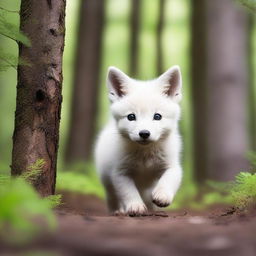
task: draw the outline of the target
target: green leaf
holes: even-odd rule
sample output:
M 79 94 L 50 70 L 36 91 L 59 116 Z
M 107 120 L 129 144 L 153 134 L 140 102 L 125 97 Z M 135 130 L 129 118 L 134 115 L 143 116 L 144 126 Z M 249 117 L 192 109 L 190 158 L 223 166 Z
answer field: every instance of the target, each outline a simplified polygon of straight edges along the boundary
M 5 17 L 4 13 L 0 12 L 0 34 L 18 42 L 20 42 L 27 46 L 31 46 L 30 41 L 23 33 L 19 31 L 19 29 L 16 25 L 9 23 Z
M 19 14 L 19 11 L 9 10 L 5 8 L 1 7 L 0 6 L 0 11 L 8 13 L 12 13 Z
M 1 48 L 0 49 L 0 71 L 4 71 L 8 69 L 10 67 L 15 68 L 13 69 L 17 69 L 18 59 L 16 55 L 11 54 L 7 53 Z
M 251 10 L 251 11 L 256 12 L 256 0 L 239 0 L 242 4 L 243 5 Z
M 0 48 L 0 71 L 4 71 L 11 67 L 12 68 L 17 69 L 17 65 L 23 65 L 30 66 L 30 64 L 26 61 L 20 58 L 18 60 L 18 56 L 10 53 L 8 53 L 2 48 Z

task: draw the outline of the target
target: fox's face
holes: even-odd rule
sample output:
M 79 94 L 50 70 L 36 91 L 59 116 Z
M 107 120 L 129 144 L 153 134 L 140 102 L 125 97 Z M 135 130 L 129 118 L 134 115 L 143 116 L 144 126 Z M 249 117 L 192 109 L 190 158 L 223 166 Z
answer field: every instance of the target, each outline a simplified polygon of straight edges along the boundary
M 164 139 L 167 136 L 176 128 L 180 113 L 180 108 L 178 104 L 181 98 L 181 76 L 179 67 L 174 66 L 158 78 L 150 81 L 138 81 L 130 78 L 117 68 L 111 67 L 109 69 L 107 81 L 109 90 L 109 96 L 111 103 L 111 111 L 116 123 L 118 131 L 122 136 L 134 142 L 144 145 Z

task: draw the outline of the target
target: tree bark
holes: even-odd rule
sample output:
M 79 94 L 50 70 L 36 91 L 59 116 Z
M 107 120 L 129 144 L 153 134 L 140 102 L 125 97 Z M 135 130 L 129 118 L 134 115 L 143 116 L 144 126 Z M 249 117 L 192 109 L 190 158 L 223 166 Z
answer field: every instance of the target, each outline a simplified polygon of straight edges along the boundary
M 28 170 L 39 159 L 43 159 L 45 163 L 40 174 L 34 182 L 34 185 L 38 192 L 43 196 L 54 194 L 55 190 L 57 156 L 59 136 L 59 128 L 62 97 L 61 93 L 62 89 L 62 59 L 64 47 L 65 25 L 65 0 L 21 0 L 20 25 L 21 31 L 25 33 L 31 41 L 31 47 L 27 47 L 19 43 L 19 57 L 27 61 L 29 65 L 18 66 L 18 77 L 16 107 L 15 118 L 15 127 L 13 137 L 13 146 L 11 171 L 12 175 L 19 175 Z
M 164 25 L 164 12 L 166 0 L 159 0 L 159 4 L 158 19 L 157 27 L 156 32 L 156 57 L 157 62 L 156 65 L 157 72 L 157 76 L 161 75 L 164 72 L 163 67 L 163 48 L 162 37 Z
M 248 143 L 249 139 L 248 134 L 247 117 L 248 109 L 247 105 L 248 95 L 248 16 L 245 11 L 241 8 L 232 0 L 206 0 L 204 6 L 200 5 L 194 0 L 194 10 L 193 17 L 198 21 L 192 26 L 201 26 L 202 31 L 196 35 L 192 35 L 192 53 L 193 58 L 192 69 L 192 80 L 194 107 L 194 125 L 195 139 L 194 143 L 195 151 L 195 169 L 197 181 L 200 182 L 206 178 L 226 181 L 234 178 L 234 175 L 243 170 L 248 170 L 248 163 L 245 157 L 246 152 L 249 148 Z M 196 12 L 200 12 L 202 20 L 198 17 L 196 19 Z M 192 28 L 197 31 L 200 28 Z M 206 16 L 203 17 L 204 10 Z
M 69 164 L 79 161 L 87 161 L 91 155 L 93 140 L 95 133 L 95 129 L 97 113 L 97 101 L 100 79 L 101 54 L 103 33 L 105 1 L 99 0 L 81 0 L 80 19 L 75 69 L 74 88 L 73 93 L 71 115 L 71 123 L 66 150 L 66 154 L 65 161 Z
M 129 74 L 135 78 L 138 74 L 138 65 L 139 37 L 140 26 L 141 10 L 141 0 L 131 0 L 131 4 L 130 23 L 130 61 Z
M 194 169 L 195 179 L 198 183 L 202 183 L 206 179 L 207 175 L 207 159 L 208 155 L 207 148 L 207 143 L 206 139 L 207 135 L 207 127 L 208 123 L 206 122 L 207 118 L 207 87 L 206 74 L 207 70 L 206 65 L 207 61 L 206 36 L 206 0 L 192 0 L 191 27 L 191 78 L 192 88 L 191 92 L 193 105 L 193 139 Z

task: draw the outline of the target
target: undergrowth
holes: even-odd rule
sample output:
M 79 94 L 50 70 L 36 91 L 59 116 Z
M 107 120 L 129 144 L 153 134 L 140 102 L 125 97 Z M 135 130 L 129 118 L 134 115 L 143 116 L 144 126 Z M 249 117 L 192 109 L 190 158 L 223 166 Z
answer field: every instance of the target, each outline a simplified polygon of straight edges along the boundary
M 256 209 L 256 172 L 240 172 L 235 176 L 235 180 L 230 182 L 218 182 L 212 181 L 208 182 L 209 186 L 214 189 L 214 192 L 207 194 L 205 194 L 204 198 L 211 198 L 212 195 L 215 195 L 211 203 L 226 203 L 235 207 L 241 210 Z
M 240 208 L 241 209 L 245 209 L 256 208 L 256 173 L 242 172 L 236 176 L 235 182 L 231 185 L 230 193 L 234 203 L 236 207 Z
M 183 187 L 181 185 L 181 189 L 177 194 L 175 199 L 168 209 L 178 209 L 191 208 L 201 210 L 213 205 L 232 205 L 241 209 L 245 209 L 256 205 L 256 174 L 248 172 L 240 172 L 235 178 L 235 180 L 230 182 L 224 182 L 208 181 L 205 188 L 201 191 L 201 195 L 198 195 L 198 189 L 193 182 L 189 186 Z M 72 166 L 67 170 L 58 172 L 57 179 L 57 183 L 56 187 L 58 191 L 64 191 L 76 192 L 84 194 L 90 194 L 98 196 L 100 198 L 104 198 L 104 189 L 96 173 L 95 167 L 92 162 L 86 163 L 78 163 Z M 247 155 L 247 156 L 252 166 L 256 167 L 256 154 L 252 152 Z
M 56 189 L 59 191 L 65 190 L 66 191 L 76 192 L 84 194 L 89 194 L 98 196 L 100 198 L 104 198 L 104 190 L 102 185 L 96 173 L 95 167 L 93 163 L 89 162 L 90 163 L 78 163 L 70 167 L 70 169 L 63 171 L 58 172 L 57 179 Z
M 40 174 L 41 169 L 44 164 L 44 160 L 39 160 L 29 167 L 29 171 L 18 177 L 14 178 L 6 174 L 0 174 L 0 238 L 12 242 L 25 242 L 29 240 L 45 228 L 52 230 L 56 228 L 57 223 L 52 209 L 59 204 L 61 199 L 60 195 L 52 196 L 44 198 L 40 197 L 31 184 L 37 175 Z
M 256 209 L 256 153 L 254 152 L 247 152 L 247 157 L 253 169 L 251 172 L 240 172 L 240 173 L 236 175 L 235 180 L 234 182 L 230 182 L 226 187 L 226 192 L 227 190 L 232 199 L 232 203 L 237 207 L 242 210 L 251 209 L 253 208 Z

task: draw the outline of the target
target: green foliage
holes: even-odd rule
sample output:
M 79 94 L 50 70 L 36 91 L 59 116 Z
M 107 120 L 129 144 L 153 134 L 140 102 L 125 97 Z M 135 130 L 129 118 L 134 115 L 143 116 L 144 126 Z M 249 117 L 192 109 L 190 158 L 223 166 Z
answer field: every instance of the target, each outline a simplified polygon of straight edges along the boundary
M 238 208 L 245 209 L 250 208 L 256 206 L 256 174 L 254 173 L 245 172 L 241 172 L 236 176 L 235 181 L 231 186 L 231 188 L 230 193 L 234 202 L 235 206 L 240 207 Z
M 5 52 L 5 50 L 4 49 L 0 47 L 0 71 L 5 71 L 9 68 L 11 67 L 15 69 L 17 69 L 17 66 L 20 65 L 28 65 L 30 64 L 26 61 L 22 59 L 18 58 L 19 57 L 10 53 Z
M 6 14 L 11 12 L 12 13 L 16 13 L 18 12 L 10 11 L 0 7 L 0 35 L 4 36 L 17 42 L 20 42 L 27 46 L 30 46 L 30 42 L 28 38 L 20 31 L 18 26 L 9 22 L 7 17 Z M 8 53 L 5 49 L 1 48 L 0 49 L 0 71 L 5 71 L 10 67 L 16 69 L 16 68 L 18 64 L 24 65 L 28 64 L 23 60 L 19 60 L 18 62 L 18 56 L 11 53 Z
M 34 176 L 38 175 L 40 172 L 39 168 L 44 166 L 44 160 L 38 160 L 35 164 L 28 168 L 30 171 L 19 177 L 13 178 L 5 174 L 0 174 L 0 236 L 4 239 L 10 240 L 13 242 L 24 242 L 35 236 L 40 230 L 45 229 L 45 226 L 53 230 L 56 226 L 56 220 L 52 208 L 60 204 L 61 197 L 59 195 L 42 198 L 39 196 L 30 183 L 34 180 Z
M 27 182 L 31 184 L 35 181 L 36 181 L 41 172 L 41 171 L 45 164 L 45 160 L 43 159 L 37 159 L 35 163 L 27 168 L 27 171 L 22 174 L 21 177 L 22 178 L 27 181 Z
M 7 13 L 15 13 L 19 14 L 19 11 L 15 11 L 6 9 L 7 8 L 0 7 L 0 10 Z
M 210 193 L 206 193 L 203 198 L 202 203 L 204 205 L 208 205 L 214 203 L 224 203 L 231 204 L 238 208 L 242 210 L 251 208 L 256 206 L 256 173 L 240 172 L 235 178 L 234 182 L 215 182 L 211 181 L 207 183 L 214 191 Z
M 105 197 L 104 196 L 104 190 L 102 186 L 96 173 L 94 165 L 91 163 L 79 163 L 81 164 L 77 164 L 70 169 L 73 171 L 62 171 L 58 172 L 57 178 L 57 182 L 56 187 L 58 191 L 62 190 L 66 190 L 85 194 L 90 194 L 95 195 L 101 198 Z
M 0 9 L 0 34 L 18 42 L 20 42 L 27 46 L 30 46 L 30 42 L 28 38 L 21 32 L 17 26 L 9 22 L 6 17 L 6 10 L 4 9 Z
M 256 168 L 256 153 L 254 152 L 248 152 L 247 154 L 247 158 L 251 164 L 252 166 Z
M 17 56 L 15 56 L 9 53 L 6 53 L 3 48 L 0 48 L 0 71 L 5 71 L 10 67 L 14 67 L 12 68 L 16 69 L 18 60 Z
M 226 201 L 243 210 L 243 209 L 256 208 L 256 172 L 241 172 L 236 175 L 234 182 L 209 182 L 208 184 L 214 189 L 216 194 L 222 195 L 222 198 L 219 198 L 223 201 Z M 248 152 L 247 157 L 252 165 L 252 166 L 256 167 L 256 156 L 255 152 Z
M 213 192 L 207 193 L 203 196 L 202 201 L 201 200 L 202 205 L 207 206 L 213 205 L 217 203 L 218 204 L 230 204 L 232 202 L 231 197 L 231 196 L 227 194 L 228 195 L 223 196 L 223 194 L 215 191 Z
M 175 209 L 190 208 L 200 210 L 205 209 L 210 206 L 218 204 L 225 205 L 230 205 L 234 202 L 229 192 L 228 186 L 231 184 L 223 182 L 208 181 L 206 185 L 199 194 L 198 188 L 192 183 L 188 185 L 180 191 L 178 193 L 174 201 L 170 207 L 170 209 Z
M 251 10 L 251 11 L 256 12 L 256 0 L 239 0 L 242 4 L 243 5 Z

